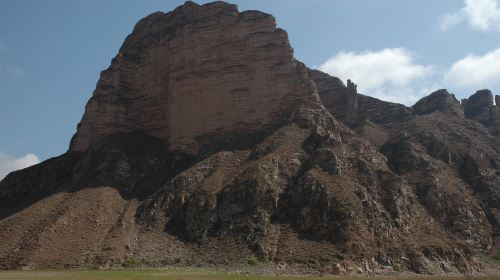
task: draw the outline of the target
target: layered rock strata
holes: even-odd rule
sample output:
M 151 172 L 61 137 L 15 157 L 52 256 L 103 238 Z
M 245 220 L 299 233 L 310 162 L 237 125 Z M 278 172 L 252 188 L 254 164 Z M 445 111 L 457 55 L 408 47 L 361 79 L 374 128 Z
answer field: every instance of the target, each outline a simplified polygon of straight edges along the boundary
M 171 150 L 187 151 L 194 154 L 222 134 L 255 133 L 282 124 L 289 112 L 314 91 L 302 64 L 293 59 L 293 51 L 289 44 L 287 33 L 281 29 L 277 29 L 274 16 L 256 11 L 238 12 L 236 5 L 216 2 L 200 6 L 192 2 L 187 2 L 172 12 L 166 13 L 156 12 L 138 22 L 107 70 L 102 72 L 92 97 L 87 104 L 84 115 L 71 142 L 70 151 L 83 151 L 96 142 L 108 135 L 119 132 L 128 132 L 141 129 L 155 136 L 166 140 Z

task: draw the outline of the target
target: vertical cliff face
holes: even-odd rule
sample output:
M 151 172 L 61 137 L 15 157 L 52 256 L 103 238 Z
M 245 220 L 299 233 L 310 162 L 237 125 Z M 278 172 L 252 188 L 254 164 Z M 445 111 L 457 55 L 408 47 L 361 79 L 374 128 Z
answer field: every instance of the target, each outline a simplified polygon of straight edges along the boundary
M 303 65 L 293 59 L 293 51 L 289 44 L 286 32 L 276 28 L 275 19 L 271 15 L 255 11 L 238 12 L 236 5 L 218 2 L 200 6 L 192 2 L 187 2 L 172 12 L 167 13 L 157 12 L 141 20 L 127 38 L 108 69 L 102 72 L 96 88 L 86 107 L 85 113 L 71 142 L 70 151 L 82 151 L 105 136 L 118 132 L 142 130 L 168 141 L 171 150 L 179 150 L 194 153 L 219 135 L 239 133 L 252 133 L 276 126 L 289 116 L 289 112 L 305 98 L 310 97 L 314 91 Z

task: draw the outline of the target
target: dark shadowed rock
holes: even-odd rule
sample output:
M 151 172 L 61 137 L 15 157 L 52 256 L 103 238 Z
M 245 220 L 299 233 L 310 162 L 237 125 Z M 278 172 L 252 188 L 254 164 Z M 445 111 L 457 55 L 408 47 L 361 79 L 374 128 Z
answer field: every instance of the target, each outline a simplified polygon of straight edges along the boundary
M 463 102 L 464 107 L 467 114 L 467 116 L 473 116 L 477 114 L 484 108 L 488 108 L 494 105 L 493 102 L 493 95 L 491 91 L 486 89 L 484 90 L 480 90 L 478 91 L 467 99 L 464 99 Z

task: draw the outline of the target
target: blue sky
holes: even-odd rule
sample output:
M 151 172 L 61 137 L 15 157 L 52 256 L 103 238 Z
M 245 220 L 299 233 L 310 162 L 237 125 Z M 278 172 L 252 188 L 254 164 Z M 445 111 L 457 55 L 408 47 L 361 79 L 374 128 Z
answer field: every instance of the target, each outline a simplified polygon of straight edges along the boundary
M 495 93 L 500 94 L 500 0 L 453 0 L 441 1 L 419 0 L 245 0 L 228 2 L 238 4 L 240 10 L 255 9 L 270 13 L 276 17 L 278 26 L 287 30 L 297 58 L 308 65 L 344 79 L 350 78 L 357 83 L 361 92 L 381 98 L 410 105 L 423 96 L 438 88 L 447 88 L 462 99 L 478 89 L 489 88 Z M 139 1 L 134 0 L 80 1 L 52 0 L 0 0 L 0 178 L 9 170 L 17 169 L 65 152 L 99 76 L 100 71 L 106 69 L 127 35 L 139 19 L 155 11 L 169 11 L 184 2 L 171 0 Z M 196 1 L 201 4 L 210 1 Z

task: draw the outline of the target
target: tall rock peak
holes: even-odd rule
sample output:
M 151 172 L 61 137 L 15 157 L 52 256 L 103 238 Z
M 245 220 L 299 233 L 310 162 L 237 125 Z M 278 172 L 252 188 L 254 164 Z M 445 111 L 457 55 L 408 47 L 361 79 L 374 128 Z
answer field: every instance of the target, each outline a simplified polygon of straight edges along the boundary
M 490 90 L 484 89 L 486 90 L 480 90 L 478 91 L 467 99 L 462 100 L 462 103 L 466 117 L 477 121 L 487 127 L 493 135 L 500 135 L 500 107 L 498 106 L 500 99 L 497 95 L 495 98 L 493 94 Z M 494 99 L 496 104 L 494 104 Z
M 357 115 L 358 105 L 357 98 L 358 94 L 357 89 L 357 85 L 353 83 L 349 78 L 347 81 L 346 101 L 346 105 L 348 109 L 346 118 L 350 120 L 355 120 L 357 119 Z
M 468 106 L 470 109 L 475 108 L 480 108 L 489 107 L 493 105 L 493 95 L 491 91 L 487 89 L 482 89 L 484 90 L 479 90 L 474 94 L 469 97 L 469 98 L 464 100 L 464 105 L 467 109 Z
M 313 96 L 315 89 L 304 66 L 295 60 L 285 31 L 277 29 L 274 17 L 268 14 L 256 11 L 238 12 L 237 6 L 220 1 L 201 5 L 189 1 L 169 13 L 156 12 L 138 22 L 107 70 L 102 72 L 96 88 L 86 107 L 84 115 L 70 144 L 70 151 L 82 151 L 101 139 L 115 133 L 141 130 L 165 140 L 171 149 L 194 153 L 213 139 L 222 138 L 227 134 L 258 132 L 277 125 L 289 117 L 303 99 Z

